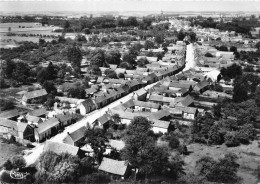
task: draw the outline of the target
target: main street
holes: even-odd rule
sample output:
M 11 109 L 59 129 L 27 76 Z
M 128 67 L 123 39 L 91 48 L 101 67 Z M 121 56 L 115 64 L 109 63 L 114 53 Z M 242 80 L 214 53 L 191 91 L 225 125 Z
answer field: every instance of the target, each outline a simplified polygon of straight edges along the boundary
M 93 122 L 107 112 L 108 110 L 120 105 L 121 102 L 125 103 L 133 97 L 134 92 L 131 93 L 102 108 L 94 111 L 88 114 L 81 120 L 71 125 L 67 126 L 63 132 L 54 136 L 54 137 L 50 138 L 49 140 L 56 142 L 62 142 L 63 138 L 66 136 L 67 132 L 72 132 L 78 129 L 83 126 L 87 126 L 87 123 L 91 126 Z M 27 152 L 30 154 L 24 156 L 28 166 L 29 165 L 35 163 L 35 162 L 39 157 L 43 150 L 44 144 L 45 143 L 41 143 L 36 145 L 36 147 Z M 184 71 L 189 69 L 195 66 L 194 53 L 194 49 L 192 44 L 188 44 L 186 48 L 186 64 L 184 70 Z M 151 88 L 159 82 L 155 82 L 155 83 L 145 86 L 146 91 L 147 90 Z

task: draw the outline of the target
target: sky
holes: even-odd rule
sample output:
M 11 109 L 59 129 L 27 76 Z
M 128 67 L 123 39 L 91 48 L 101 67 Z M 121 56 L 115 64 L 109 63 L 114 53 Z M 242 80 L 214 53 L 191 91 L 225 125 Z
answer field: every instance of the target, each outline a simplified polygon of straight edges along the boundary
M 20 0 L 12 1 L 4 0 L 0 0 L 0 11 L 9 13 L 16 12 L 37 12 L 60 11 L 76 11 L 74 12 L 83 11 L 117 11 L 121 12 L 128 11 L 156 11 L 160 12 L 161 10 L 166 11 L 180 12 L 185 11 L 247 11 L 260 12 L 260 1 L 256 0 L 77 0 L 73 1 L 67 0 L 32 0 L 28 1 Z

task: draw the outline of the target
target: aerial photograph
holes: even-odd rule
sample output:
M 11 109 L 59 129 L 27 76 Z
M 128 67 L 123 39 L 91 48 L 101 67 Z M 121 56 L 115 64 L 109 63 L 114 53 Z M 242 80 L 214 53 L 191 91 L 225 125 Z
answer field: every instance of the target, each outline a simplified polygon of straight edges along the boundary
M 260 1 L 254 0 L 89 0 L 0 0 L 0 184 L 260 184 Z

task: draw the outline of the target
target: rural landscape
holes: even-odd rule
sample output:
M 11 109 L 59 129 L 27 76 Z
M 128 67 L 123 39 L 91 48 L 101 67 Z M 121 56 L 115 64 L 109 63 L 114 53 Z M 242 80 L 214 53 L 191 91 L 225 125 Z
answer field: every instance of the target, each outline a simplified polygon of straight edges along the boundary
M 126 7 L 127 11 L 59 11 L 55 12 L 47 11 L 16 13 L 3 13 L 0 18 L 0 182 L 4 184 L 94 184 L 98 183 L 117 184 L 216 184 L 256 184 L 260 182 L 260 13 L 253 11 L 175 11 L 130 11 Z

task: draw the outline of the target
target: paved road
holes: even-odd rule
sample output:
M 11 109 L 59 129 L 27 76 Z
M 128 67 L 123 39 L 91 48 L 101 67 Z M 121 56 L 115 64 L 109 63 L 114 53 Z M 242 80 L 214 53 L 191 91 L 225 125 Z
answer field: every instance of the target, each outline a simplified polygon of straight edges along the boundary
M 182 70 L 185 71 L 195 67 L 196 66 L 195 57 L 194 49 L 195 49 L 193 45 L 194 44 L 190 44 L 186 46 L 186 64 L 184 69 Z
M 62 142 L 63 138 L 66 136 L 67 132 L 72 132 L 78 129 L 83 126 L 86 126 L 88 122 L 91 126 L 96 119 L 100 117 L 110 109 L 111 109 L 117 106 L 122 102 L 124 103 L 132 98 L 134 92 L 131 93 L 100 109 L 94 111 L 88 114 L 81 120 L 71 125 L 67 126 L 63 132 L 54 136 L 55 137 L 50 138 L 51 141 L 58 142 Z M 28 165 L 35 163 L 35 162 L 39 157 L 42 152 L 44 145 L 44 143 L 40 143 L 42 144 L 37 144 L 36 147 L 29 151 L 32 152 L 28 155 L 25 155 L 24 157 Z M 190 68 L 195 66 L 194 55 L 194 49 L 192 45 L 190 44 L 191 45 L 187 45 L 186 57 L 188 57 L 188 59 L 186 59 L 186 65 L 189 65 L 185 67 L 184 71 L 189 69 Z M 159 82 L 155 82 L 155 83 L 145 86 L 146 91 L 147 90 L 151 88 Z

